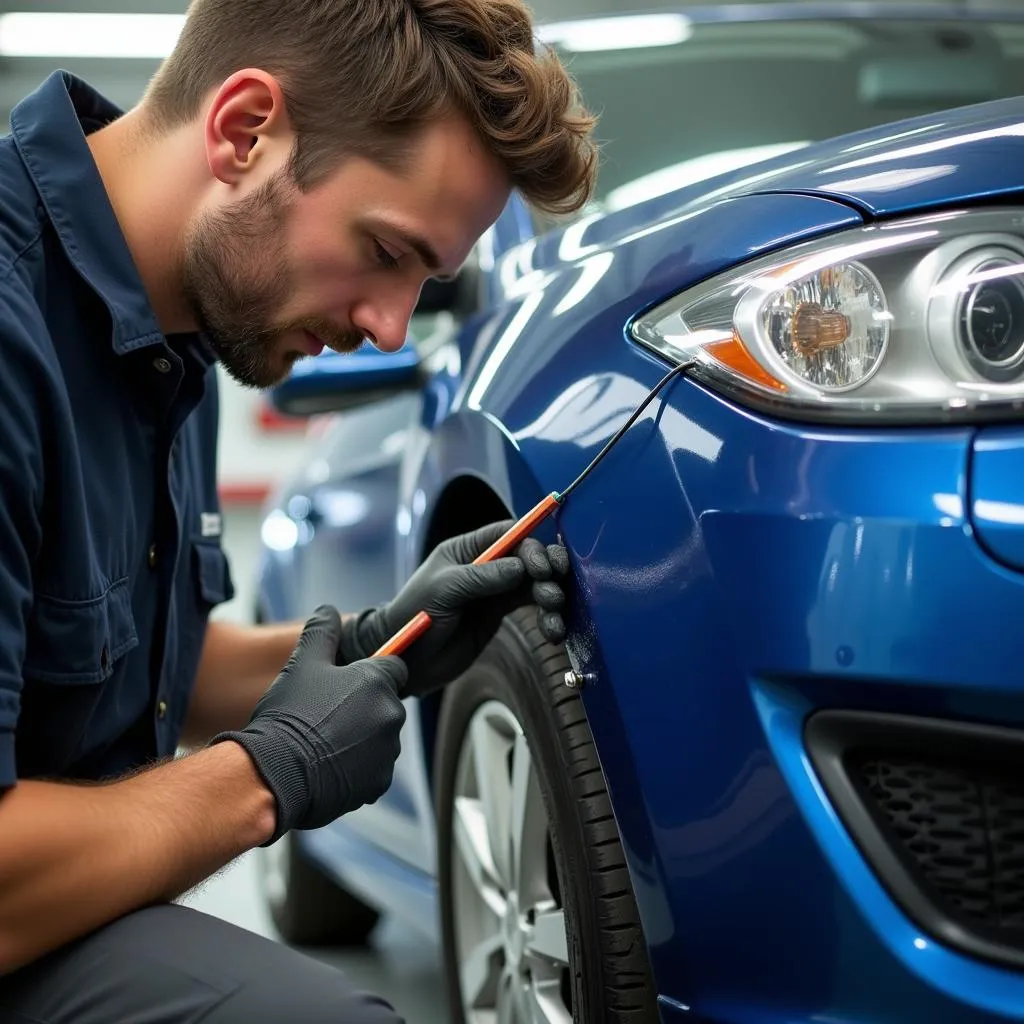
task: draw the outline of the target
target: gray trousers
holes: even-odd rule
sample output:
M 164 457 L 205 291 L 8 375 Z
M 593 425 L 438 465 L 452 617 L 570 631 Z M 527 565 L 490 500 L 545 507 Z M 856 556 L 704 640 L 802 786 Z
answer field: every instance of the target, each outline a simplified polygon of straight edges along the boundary
M 289 948 L 186 907 L 172 905 L 138 911 L 0 980 L 0 1023 L 7 1024 L 249 1024 L 403 1024 L 385 1000 L 356 990 L 341 972 Z

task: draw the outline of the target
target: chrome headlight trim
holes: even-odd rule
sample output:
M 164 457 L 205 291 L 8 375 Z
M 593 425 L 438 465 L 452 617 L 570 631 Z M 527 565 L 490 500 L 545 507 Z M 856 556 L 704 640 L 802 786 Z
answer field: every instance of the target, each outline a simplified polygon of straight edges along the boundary
M 738 403 L 784 418 L 817 422 L 932 424 L 1014 420 L 1024 417 L 1024 207 L 967 209 L 854 228 L 801 243 L 731 268 L 672 297 L 634 320 L 628 332 L 636 343 L 672 364 L 695 359 L 691 377 Z M 881 355 L 873 369 L 846 386 L 821 387 L 799 375 L 766 336 L 761 314 L 782 288 L 848 263 L 876 287 L 882 298 L 873 311 L 888 320 Z M 986 377 L 980 357 L 971 358 L 967 323 L 991 353 L 1012 355 Z M 963 319 L 968 309 L 981 310 L 973 322 Z M 729 349 L 730 358 L 715 357 Z

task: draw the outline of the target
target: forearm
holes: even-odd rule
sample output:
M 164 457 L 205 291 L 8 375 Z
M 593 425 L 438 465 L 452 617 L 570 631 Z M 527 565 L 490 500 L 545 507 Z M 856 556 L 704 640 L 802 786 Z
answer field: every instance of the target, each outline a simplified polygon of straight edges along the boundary
M 186 746 L 203 744 L 218 733 L 243 728 L 248 721 L 258 700 L 272 683 L 292 654 L 302 629 L 301 623 L 260 626 L 240 626 L 216 620 L 209 625 L 182 741 Z
M 134 909 L 174 899 L 243 853 L 269 839 L 275 828 L 275 803 L 245 751 L 235 743 L 227 742 L 110 785 L 84 786 L 21 782 L 0 799 L 0 974 L 4 974 Z

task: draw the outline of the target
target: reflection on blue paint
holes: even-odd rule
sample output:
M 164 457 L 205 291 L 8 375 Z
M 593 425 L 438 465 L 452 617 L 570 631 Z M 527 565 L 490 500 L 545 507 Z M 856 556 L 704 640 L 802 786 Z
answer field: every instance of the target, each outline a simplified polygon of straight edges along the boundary
M 526 295 L 512 320 L 500 337 L 485 361 L 468 396 L 467 403 L 468 408 L 475 410 L 481 409 L 484 398 L 503 361 L 508 355 L 533 316 L 542 305 L 545 295 L 543 288 Z

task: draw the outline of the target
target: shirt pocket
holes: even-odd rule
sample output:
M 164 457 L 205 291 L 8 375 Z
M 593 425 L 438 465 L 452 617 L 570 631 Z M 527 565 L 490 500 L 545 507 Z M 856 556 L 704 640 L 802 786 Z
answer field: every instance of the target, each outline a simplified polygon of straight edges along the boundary
M 127 577 L 111 585 L 105 593 L 93 599 L 74 601 L 37 593 L 29 623 L 24 672 L 25 678 L 56 685 L 85 685 L 103 682 L 110 678 L 118 661 L 139 644 L 131 603 L 129 583 Z
M 209 608 L 231 600 L 235 593 L 228 560 L 219 542 L 215 540 L 193 538 L 192 545 L 197 594 L 200 605 Z

